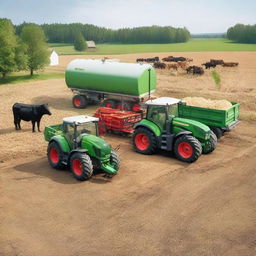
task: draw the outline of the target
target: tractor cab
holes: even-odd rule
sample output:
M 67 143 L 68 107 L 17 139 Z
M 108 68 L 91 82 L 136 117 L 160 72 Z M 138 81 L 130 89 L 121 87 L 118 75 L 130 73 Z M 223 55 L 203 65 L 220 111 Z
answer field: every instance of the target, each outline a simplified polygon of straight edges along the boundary
M 78 145 L 84 135 L 91 135 L 98 136 L 98 123 L 99 119 L 95 117 L 80 115 L 81 116 L 77 116 L 67 117 L 63 119 L 63 128 L 65 135 L 66 138 L 72 149 L 73 148 L 77 148 Z
M 160 98 L 146 101 L 145 103 L 147 106 L 147 112 L 146 119 L 153 122 L 154 123 L 158 126 L 161 131 L 161 132 L 168 133 L 171 131 L 171 122 L 172 118 L 178 115 L 178 104 L 182 101 L 179 99 L 167 97 L 162 97 Z

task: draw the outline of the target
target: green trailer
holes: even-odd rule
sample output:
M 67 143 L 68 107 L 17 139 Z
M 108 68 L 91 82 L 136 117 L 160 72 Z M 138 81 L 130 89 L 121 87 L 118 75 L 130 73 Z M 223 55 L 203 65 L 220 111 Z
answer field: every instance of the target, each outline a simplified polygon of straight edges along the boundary
M 73 106 L 76 108 L 85 108 L 88 104 L 98 103 L 99 101 L 103 101 L 105 106 L 113 108 L 128 110 L 133 110 L 135 111 L 139 109 L 139 103 L 152 94 L 156 88 L 156 73 L 154 69 L 151 65 L 147 64 L 131 63 L 113 62 L 104 60 L 77 59 L 70 62 L 66 69 L 65 76 L 66 84 L 75 94 L 73 98 Z
M 220 138 L 223 134 L 224 132 L 229 131 L 233 129 L 237 126 L 240 121 L 238 120 L 239 116 L 240 108 L 240 104 L 238 103 L 232 102 L 232 107 L 226 110 L 221 110 L 206 108 L 191 106 L 187 105 L 183 103 L 182 104 L 178 104 L 178 116 L 184 118 L 186 118 L 198 121 L 210 127 L 211 130 L 216 134 L 217 138 Z

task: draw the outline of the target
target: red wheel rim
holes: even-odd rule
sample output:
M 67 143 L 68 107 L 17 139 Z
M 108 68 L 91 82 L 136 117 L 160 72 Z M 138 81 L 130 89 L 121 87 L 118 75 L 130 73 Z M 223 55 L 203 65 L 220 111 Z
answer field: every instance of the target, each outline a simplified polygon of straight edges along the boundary
M 81 101 L 79 97 L 76 97 L 74 100 L 74 105 L 77 107 L 81 106 Z
M 189 143 L 185 142 L 181 142 L 178 146 L 178 152 L 183 158 L 187 158 L 186 159 L 191 157 L 193 153 L 193 149 L 191 145 Z
M 127 109 L 126 105 L 119 104 L 117 107 L 117 109 L 122 110 L 127 110 Z
M 136 111 L 134 112 L 141 110 L 141 106 L 138 104 L 134 104 L 133 107 L 133 111 Z
M 58 163 L 59 159 L 59 154 L 56 148 L 51 148 L 50 151 L 50 158 L 51 162 L 55 164 Z
M 149 146 L 150 145 L 148 136 L 142 133 L 140 133 L 136 135 L 135 140 L 136 147 L 140 150 L 142 150 L 142 151 L 147 149 Z
M 74 159 L 72 162 L 72 167 L 73 171 L 76 175 L 80 176 L 82 173 L 83 172 L 82 165 L 81 161 L 78 159 Z
M 107 103 L 104 105 L 108 108 L 112 108 L 112 103 Z

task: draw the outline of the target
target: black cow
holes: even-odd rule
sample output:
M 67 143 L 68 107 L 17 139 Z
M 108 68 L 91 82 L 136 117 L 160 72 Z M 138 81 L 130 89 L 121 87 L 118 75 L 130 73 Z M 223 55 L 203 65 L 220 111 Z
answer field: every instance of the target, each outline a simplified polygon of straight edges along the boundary
M 21 129 L 21 128 L 20 124 L 21 120 L 27 121 L 31 121 L 32 123 L 32 131 L 35 132 L 35 123 L 37 123 L 37 127 L 39 132 L 40 132 L 40 122 L 43 115 L 48 114 L 46 115 L 51 115 L 51 113 L 48 107 L 48 104 L 36 105 L 23 104 L 19 103 L 15 103 L 12 108 L 13 109 L 14 121 L 15 129 L 17 130 Z
M 205 73 L 204 72 L 203 68 L 196 66 L 190 66 L 186 69 L 187 73 L 197 74 L 201 75 Z
M 211 62 L 208 62 L 201 64 L 204 65 L 206 69 L 210 69 L 211 67 L 215 68 L 216 66 L 216 64 Z

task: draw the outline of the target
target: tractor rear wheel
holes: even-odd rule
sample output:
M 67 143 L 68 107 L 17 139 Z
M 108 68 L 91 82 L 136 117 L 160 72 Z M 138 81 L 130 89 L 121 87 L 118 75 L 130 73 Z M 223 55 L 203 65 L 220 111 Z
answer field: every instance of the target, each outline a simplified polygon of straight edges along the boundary
M 73 106 L 76 108 L 81 109 L 85 108 L 88 104 L 88 100 L 87 100 L 86 96 L 77 94 L 77 95 L 74 96 L 72 100 Z
M 93 172 L 93 167 L 92 162 L 90 158 L 87 154 L 79 152 L 77 152 L 73 154 L 70 159 L 70 164 L 71 170 L 74 176 L 77 180 L 83 181 L 87 180 L 92 176 Z
M 51 166 L 52 167 L 56 169 L 62 169 L 66 166 L 63 164 L 64 154 L 61 149 L 59 145 L 54 141 L 53 141 L 48 144 L 47 154 L 48 160 L 48 161 Z
M 210 139 L 205 147 L 203 147 L 203 154 L 208 154 L 214 151 L 217 145 L 217 136 L 211 131 Z
M 110 162 L 110 163 L 116 171 L 118 171 L 120 166 L 120 160 L 118 155 L 116 151 L 112 149 L 111 151 Z
M 222 132 L 221 128 L 217 127 L 210 127 L 210 128 L 215 135 L 216 135 L 217 139 L 220 139 L 223 135 L 223 130 Z
M 157 141 L 156 137 L 152 132 L 145 128 L 141 127 L 140 127 L 136 129 L 133 135 L 133 147 L 135 150 L 136 151 L 143 154 L 147 154 L 147 155 L 155 153 L 155 152 L 157 148 Z
M 178 159 L 182 161 L 190 163 L 194 162 L 199 158 L 202 153 L 202 147 L 200 142 L 194 137 L 190 135 L 183 135 L 176 140 L 174 144 L 174 152 L 177 158 Z

